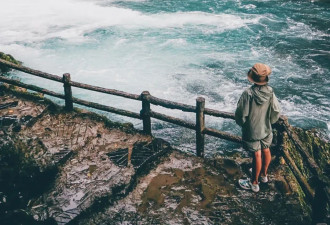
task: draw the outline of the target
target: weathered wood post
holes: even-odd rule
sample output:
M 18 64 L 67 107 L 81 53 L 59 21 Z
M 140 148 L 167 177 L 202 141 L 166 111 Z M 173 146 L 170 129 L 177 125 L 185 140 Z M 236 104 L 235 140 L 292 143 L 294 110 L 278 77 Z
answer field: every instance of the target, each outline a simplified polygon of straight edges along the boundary
M 69 73 L 65 73 L 64 75 L 63 73 L 64 92 L 65 96 L 65 109 L 69 111 L 72 111 L 73 109 L 72 92 L 71 86 L 70 81 L 71 83 L 71 78 Z
M 149 98 L 150 94 L 148 91 L 144 91 L 141 93 L 142 105 L 142 109 L 140 113 L 141 116 L 143 121 L 143 130 L 145 134 L 151 135 L 151 124 L 150 109 L 150 105 Z
M 204 113 L 205 105 L 205 99 L 202 97 L 198 97 L 196 100 L 196 148 L 197 156 L 202 157 L 204 157 L 204 136 L 205 136 L 203 132 L 205 127 L 205 117 Z

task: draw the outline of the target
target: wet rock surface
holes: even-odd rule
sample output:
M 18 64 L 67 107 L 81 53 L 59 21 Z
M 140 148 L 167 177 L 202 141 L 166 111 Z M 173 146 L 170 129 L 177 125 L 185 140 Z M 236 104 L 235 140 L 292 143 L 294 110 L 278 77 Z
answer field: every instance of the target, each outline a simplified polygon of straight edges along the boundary
M 271 168 L 269 184 L 262 185 L 259 194 L 239 189 L 237 185 L 237 179 L 243 176 L 250 176 L 242 172 L 242 167 L 249 163 L 248 159 L 243 160 L 242 164 L 237 164 L 233 158 L 218 158 L 211 163 L 201 159 L 175 151 L 171 155 L 162 158 L 161 163 L 147 175 L 139 178 L 138 183 L 134 190 L 126 197 L 100 212 L 91 214 L 74 224 L 310 224 L 295 194 L 293 181 L 282 176 L 286 169 L 285 165 Z M 287 189 L 278 188 L 277 182 L 285 182 Z
M 148 149 L 148 144 L 153 142 L 150 136 L 145 136 L 133 131 L 129 133 L 117 128 L 106 127 L 105 123 L 93 119 L 94 115 L 87 112 L 77 112 L 67 113 L 58 111 L 54 108 L 48 108 L 47 104 L 37 101 L 22 100 L 12 95 L 5 95 L 0 97 L 1 104 L 18 100 L 18 104 L 13 107 L 7 107 L 0 111 L 1 118 L 10 115 L 17 117 L 16 123 L 20 123 L 22 128 L 18 133 L 13 130 L 14 123 L 1 125 L 2 133 L 6 135 L 1 142 L 2 146 L 13 145 L 19 155 L 27 158 L 30 164 L 34 166 L 40 173 L 56 169 L 57 176 L 53 176 L 52 185 L 43 193 L 39 193 L 40 197 L 29 199 L 28 207 L 23 209 L 37 221 L 45 221 L 51 218 L 55 220 L 57 224 L 65 224 L 91 206 L 98 199 L 106 196 L 110 199 L 113 192 L 124 192 L 129 185 L 135 172 L 134 168 L 129 166 L 121 167 L 115 165 L 110 159 L 107 154 L 120 148 L 135 149 L 137 152 L 139 148 Z M 32 125 L 28 125 L 34 118 L 38 118 Z M 26 122 L 21 119 L 28 117 L 31 118 Z M 2 182 L 8 182 L 4 176 Z M 48 113 L 42 113 L 47 109 Z M 38 185 L 38 181 L 33 184 Z
M 86 111 L 76 110 L 72 112 L 67 112 L 40 97 L 27 94 L 19 97 L 8 92 L 2 92 L 0 99 L 0 118 L 10 117 L 14 120 L 0 124 L 0 166 L 0 219 L 3 224 L 311 224 L 311 206 L 290 167 L 277 148 L 272 149 L 274 157 L 269 172 L 270 183 L 261 185 L 261 191 L 257 193 L 241 190 L 236 183 L 240 177 L 250 177 L 248 171 L 251 166 L 251 160 L 240 153 L 224 156 L 217 156 L 212 159 L 203 159 L 174 150 L 165 141 L 146 136 L 135 130 L 131 126 L 113 123 L 105 118 Z M 305 142 L 308 150 L 319 163 L 325 172 L 329 163 L 329 146 L 318 139 Z M 311 176 L 311 172 L 304 164 L 304 159 L 295 153 L 295 161 L 304 175 Z M 294 152 L 294 144 L 288 142 L 289 151 Z M 321 152 L 316 152 L 312 145 L 320 146 Z

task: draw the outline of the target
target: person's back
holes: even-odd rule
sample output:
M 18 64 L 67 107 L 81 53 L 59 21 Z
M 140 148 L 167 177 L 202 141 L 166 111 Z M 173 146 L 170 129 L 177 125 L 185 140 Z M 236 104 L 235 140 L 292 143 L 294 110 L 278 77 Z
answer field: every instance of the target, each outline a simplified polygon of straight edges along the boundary
M 271 125 L 277 121 L 280 112 L 278 101 L 271 87 L 267 85 L 262 85 L 262 86 L 254 84 L 243 92 L 241 99 L 238 104 L 237 109 L 235 114 L 236 122 L 242 127 L 243 139 L 247 141 L 251 141 L 260 140 L 264 138 L 270 134 L 272 130 Z
M 251 183 L 250 180 L 239 180 L 239 183 L 242 188 L 251 189 L 256 192 L 259 191 L 258 179 L 261 170 L 261 181 L 268 182 L 267 171 L 271 158 L 270 147 L 273 137 L 271 124 L 275 123 L 278 120 L 280 112 L 280 106 L 272 88 L 268 84 L 269 76 L 271 72 L 270 67 L 264 64 L 256 63 L 248 73 L 248 79 L 255 84 L 243 92 L 237 105 L 235 116 L 236 123 L 242 127 L 243 148 L 253 153 L 253 179 Z M 264 162 L 262 166 L 261 155 L 264 159 Z

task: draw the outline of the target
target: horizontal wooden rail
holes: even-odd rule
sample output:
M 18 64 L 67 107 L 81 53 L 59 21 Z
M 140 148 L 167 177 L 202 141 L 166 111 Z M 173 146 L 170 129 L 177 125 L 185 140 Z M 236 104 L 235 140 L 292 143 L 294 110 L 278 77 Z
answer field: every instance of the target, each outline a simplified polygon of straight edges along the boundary
M 153 104 L 154 105 L 158 105 L 162 106 L 166 108 L 174 109 L 178 109 L 182 111 L 189 112 L 196 112 L 196 107 L 191 105 L 184 104 L 175 102 L 162 99 L 153 96 L 149 96 L 149 102 Z
M 168 122 L 181 126 L 191 129 L 195 130 L 196 129 L 196 125 L 194 123 L 188 122 L 184 120 L 169 116 L 168 116 L 164 114 L 159 113 L 152 111 L 150 111 L 150 116 L 157 119 L 167 122 Z
M 191 129 L 195 130 L 196 129 L 196 125 L 194 123 L 188 122 L 184 120 L 177 118 L 165 115 L 166 114 L 156 113 L 158 112 L 151 111 L 150 114 L 151 117 L 167 122 L 168 122 Z M 209 128 L 205 128 L 203 132 L 205 134 L 216 137 L 231 141 L 238 143 L 241 143 L 242 141 L 241 137 L 224 132 L 215 129 Z
M 163 107 L 172 109 L 176 109 L 187 112 L 196 112 L 196 107 L 192 105 L 184 104 L 166 100 L 158 98 L 150 95 L 148 101 L 154 105 L 159 105 Z M 205 108 L 204 112 L 205 114 L 217 117 L 233 119 L 235 119 L 234 113 L 225 112 L 207 108 Z
M 120 96 L 127 98 L 138 100 L 140 100 L 140 95 L 132 94 L 125 92 L 113 89 L 109 89 L 91 85 L 81 83 L 73 81 L 70 81 L 70 85 L 76 87 L 90 90 L 103 93 Z M 59 76 L 43 72 L 26 67 L 25 66 L 17 65 L 2 59 L 0 59 L 0 63 L 13 69 L 15 69 L 26 73 L 44 78 L 63 83 L 63 78 Z
M 54 92 L 47 89 L 41 88 L 37 86 L 33 85 L 26 84 L 19 81 L 15 80 L 2 76 L 0 76 L 0 81 L 3 82 L 17 86 L 28 89 L 34 91 L 38 92 L 52 96 L 62 99 L 65 99 L 65 95 Z
M 74 103 L 75 103 L 89 107 L 105 111 L 117 114 L 124 116 L 130 117 L 138 119 L 141 119 L 140 114 L 133 112 L 125 110 L 119 109 L 112 107 L 96 103 L 91 102 L 84 100 L 76 98 L 73 97 L 72 99 Z
M 71 86 L 72 86 L 80 88 L 94 91 L 109 94 L 119 96 L 127 98 L 136 100 L 140 100 L 140 95 L 132 94 L 125 92 L 113 89 L 109 89 L 96 86 L 85 84 L 77 82 L 72 81 L 70 82 Z
M 77 98 L 72 97 L 72 99 L 74 103 L 101 110 L 117 114 L 134 118 L 141 119 L 140 114 L 132 112 L 125 110 L 119 109 L 104 105 L 96 103 L 91 102 Z M 63 99 L 65 99 L 65 95 L 54 92 L 47 89 L 44 89 L 37 86 L 33 85 L 26 84 L 19 81 L 15 80 L 2 76 L 0 76 L 0 81 L 3 82 L 17 86 L 48 95 Z
M 238 136 L 230 134 L 229 133 L 220 131 L 215 129 L 209 128 L 205 128 L 204 131 L 205 134 L 209 135 L 223 139 L 238 143 L 240 143 L 242 142 L 242 138 Z
M 3 65 L 7 66 L 13 69 L 14 69 L 30 74 L 40 77 L 55 81 L 62 82 L 62 77 L 43 72 L 26 67 L 25 66 L 17 65 L 2 59 L 0 59 L 0 63 Z
M 225 112 L 212 109 L 206 108 L 205 108 L 204 112 L 205 114 L 213 116 L 218 117 L 224 118 L 235 119 L 235 117 L 234 113 Z

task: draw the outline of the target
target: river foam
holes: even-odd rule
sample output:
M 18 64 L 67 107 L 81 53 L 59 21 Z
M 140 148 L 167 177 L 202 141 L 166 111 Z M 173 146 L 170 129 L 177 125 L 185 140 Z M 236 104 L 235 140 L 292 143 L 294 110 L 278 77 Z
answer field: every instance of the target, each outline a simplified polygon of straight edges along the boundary
M 3 18 L 0 23 L 1 40 L 0 44 L 8 44 L 20 42 L 29 43 L 36 43 L 53 38 L 58 38 L 67 40 L 75 43 L 89 40 L 84 34 L 100 28 L 104 28 L 114 26 L 118 26 L 126 28 L 139 28 L 143 29 L 154 28 L 178 28 L 188 25 L 205 25 L 214 26 L 218 32 L 228 29 L 236 29 L 250 23 L 257 23 L 259 18 L 244 19 L 236 15 L 224 14 L 213 14 L 195 11 L 195 12 L 162 13 L 151 15 L 128 9 L 115 7 L 104 7 L 99 5 L 92 1 L 60 0 L 52 0 L 46 1 L 40 0 L 36 0 L 28 2 L 20 0 L 14 0 L 3 3 L 0 12 Z

